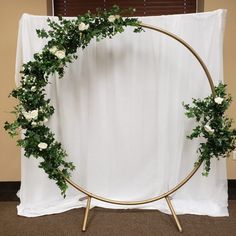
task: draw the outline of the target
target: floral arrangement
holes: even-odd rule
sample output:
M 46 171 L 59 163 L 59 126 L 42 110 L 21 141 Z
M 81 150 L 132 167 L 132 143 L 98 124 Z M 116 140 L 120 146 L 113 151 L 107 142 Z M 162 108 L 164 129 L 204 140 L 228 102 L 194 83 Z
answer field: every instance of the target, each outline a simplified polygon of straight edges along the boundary
M 10 95 L 18 100 L 19 104 L 15 107 L 13 112 L 17 118 L 12 122 L 6 122 L 4 127 L 11 136 L 16 136 L 20 130 L 23 131 L 24 136 L 17 141 L 18 145 L 24 148 L 25 156 L 29 158 L 40 158 L 40 162 L 39 167 L 44 169 L 50 179 L 55 180 L 64 197 L 68 187 L 65 178 L 69 178 L 75 167 L 72 162 L 67 162 L 65 158 L 67 155 L 60 142 L 56 141 L 55 136 L 47 125 L 48 121 L 54 112 L 54 108 L 50 103 L 50 99 L 46 99 L 45 89 L 50 75 L 56 73 L 60 79 L 64 74 L 64 67 L 73 62 L 77 57 L 77 52 L 78 48 L 86 48 L 94 37 L 98 41 L 108 37 L 111 38 L 118 33 L 122 33 L 125 27 L 130 26 L 134 27 L 134 32 L 138 33 L 143 30 L 137 18 L 121 17 L 127 12 L 121 10 L 116 5 L 113 8 L 107 11 L 99 11 L 95 14 L 87 13 L 72 20 L 68 20 L 61 18 L 56 22 L 48 19 L 48 24 L 51 30 L 37 30 L 38 37 L 48 39 L 48 41 L 40 53 L 34 54 L 34 59 L 24 64 L 21 73 L 21 77 L 20 86 L 12 91 Z M 204 137 L 207 142 L 201 143 L 198 150 L 200 154 L 198 163 L 205 161 L 205 170 L 204 174 L 207 175 L 210 169 L 210 159 L 214 157 L 227 156 L 231 150 L 235 148 L 235 140 L 236 130 L 231 130 L 231 125 L 232 121 L 224 116 L 224 112 L 228 107 L 232 97 L 226 96 L 224 85 L 220 84 L 216 89 L 217 98 L 210 96 L 202 100 L 197 99 L 193 99 L 193 107 L 185 103 L 186 115 L 190 118 L 195 118 L 199 125 L 193 131 L 188 137 L 191 139 L 199 137 Z
M 204 170 L 202 174 L 205 176 L 209 175 L 211 160 L 213 158 L 228 157 L 231 151 L 235 149 L 236 139 L 236 129 L 231 128 L 232 123 L 232 119 L 230 119 L 225 116 L 225 112 L 229 106 L 232 100 L 231 96 L 226 94 L 225 88 L 227 86 L 221 83 L 215 87 L 215 96 L 211 95 L 203 99 L 193 99 L 192 106 L 188 104 L 183 104 L 186 111 L 185 115 L 189 118 L 195 118 L 198 125 L 194 128 L 191 134 L 186 137 L 192 140 L 192 139 L 196 138 L 201 137 L 205 140 L 200 145 L 198 149 L 199 156 L 197 162 L 194 164 L 197 165 L 203 162 L 204 166 Z

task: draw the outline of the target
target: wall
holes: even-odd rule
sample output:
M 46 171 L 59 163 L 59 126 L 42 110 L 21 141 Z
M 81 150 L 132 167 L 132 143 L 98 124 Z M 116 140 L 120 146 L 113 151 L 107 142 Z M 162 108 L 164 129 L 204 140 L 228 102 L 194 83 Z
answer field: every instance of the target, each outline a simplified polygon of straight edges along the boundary
M 3 125 L 6 120 L 10 120 L 14 117 L 9 112 L 12 108 L 15 102 L 13 98 L 8 99 L 8 95 L 14 86 L 14 77 L 15 57 L 17 36 L 18 24 L 20 17 L 24 13 L 43 15 L 47 15 L 47 0 L 10 0 L 8 1 L 4 1 L 1 3 L 0 14 L 0 27 L 1 31 L 0 44 L 0 80 L 1 84 L 0 89 L 0 181 L 11 181 L 20 180 L 20 152 L 19 148 L 15 146 L 15 141 L 8 136 L 3 128 Z
M 5 2 L 1 5 L 0 12 L 0 27 L 1 31 L 0 46 L 0 51 L 1 55 L 0 60 L 0 79 L 1 83 L 0 90 L 0 181 L 14 181 L 20 179 L 20 151 L 15 145 L 15 140 L 9 138 L 3 128 L 3 123 L 7 120 L 11 120 L 12 116 L 9 112 L 13 106 L 15 101 L 7 98 L 9 93 L 15 85 L 14 84 L 14 71 L 15 57 L 18 22 L 22 13 L 26 13 L 42 15 L 47 15 L 47 0 L 10 0 Z M 234 98 L 234 101 L 231 106 L 229 114 L 236 122 L 236 78 L 236 67 L 234 58 L 236 54 L 236 28 L 234 24 L 236 21 L 236 0 L 205 0 L 204 5 L 204 10 L 207 11 L 223 8 L 228 9 L 225 37 L 224 50 L 224 56 L 225 80 L 228 85 L 228 90 Z M 236 179 L 236 162 L 229 159 L 228 162 L 228 179 Z
M 235 58 L 236 54 L 236 25 L 235 27 L 236 19 L 236 0 L 204 0 L 204 10 L 207 11 L 215 10 L 220 8 L 227 9 L 227 13 L 225 33 L 224 42 L 224 75 L 225 81 L 228 85 L 228 92 L 232 95 L 234 99 L 228 112 L 228 116 L 234 119 L 235 123 L 234 122 L 234 127 L 236 127 L 236 70 Z M 227 166 L 228 168 L 228 179 L 236 179 L 236 161 L 232 160 L 232 155 L 228 160 Z

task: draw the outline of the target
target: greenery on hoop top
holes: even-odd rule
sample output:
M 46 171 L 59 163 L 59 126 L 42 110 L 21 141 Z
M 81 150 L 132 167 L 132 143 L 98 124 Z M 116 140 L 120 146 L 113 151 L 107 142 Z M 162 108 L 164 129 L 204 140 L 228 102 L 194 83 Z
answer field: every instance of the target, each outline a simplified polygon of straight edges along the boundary
M 41 52 L 34 54 L 34 59 L 24 64 L 21 73 L 21 77 L 20 86 L 12 91 L 10 95 L 19 100 L 19 104 L 15 107 L 13 112 L 17 118 L 12 123 L 6 122 L 4 127 L 12 137 L 17 135 L 19 130 L 23 130 L 24 136 L 17 141 L 18 145 L 24 148 L 26 157 L 40 158 L 40 162 L 39 167 L 44 169 L 50 179 L 55 180 L 64 197 L 68 187 L 64 177 L 69 178 L 75 167 L 72 162 L 67 162 L 65 159 L 67 155 L 60 142 L 56 141 L 55 136 L 47 125 L 48 121 L 54 112 L 54 108 L 50 103 L 50 99 L 46 99 L 45 87 L 49 82 L 49 76 L 57 72 L 59 78 L 62 78 L 64 74 L 64 68 L 75 59 L 77 59 L 78 48 L 84 48 L 88 46 L 91 40 L 95 38 L 98 41 L 108 37 L 111 38 L 118 33 L 122 33 L 125 27 L 130 26 L 135 27 L 134 32 L 141 32 L 140 22 L 135 18 L 121 18 L 128 10 L 122 11 L 115 5 L 111 10 L 105 11 L 99 11 L 95 14 L 88 13 L 71 20 L 61 18 L 56 22 L 48 19 L 49 30 L 42 29 L 36 31 L 39 37 L 48 39 L 47 43 L 43 48 Z M 191 139 L 199 137 L 204 137 L 206 142 L 200 144 L 198 151 L 200 152 L 198 163 L 204 161 L 205 165 L 205 170 L 204 175 L 207 175 L 210 169 L 210 159 L 214 157 L 227 156 L 231 150 L 235 148 L 235 140 L 236 130 L 230 128 L 232 121 L 224 116 L 224 112 L 228 107 L 231 101 L 231 97 L 227 96 L 225 92 L 225 86 L 221 84 L 216 89 L 217 98 L 210 96 L 202 100 L 198 99 L 193 99 L 193 105 L 183 104 L 186 110 L 186 115 L 190 118 L 195 118 L 199 125 L 193 130 L 192 134 L 187 137 Z
M 64 67 L 75 59 L 77 59 L 77 51 L 79 47 L 83 49 L 89 45 L 90 41 L 94 38 L 98 41 L 108 37 L 111 38 L 118 33 L 122 33 L 127 26 L 134 26 L 134 32 L 141 32 L 142 28 L 139 25 L 137 18 L 122 18 L 122 14 L 130 13 L 134 9 L 120 10 L 118 6 L 113 6 L 109 11 L 97 11 L 97 14 L 88 13 L 71 20 L 64 19 L 60 17 L 58 22 L 47 19 L 50 30 L 46 31 L 45 29 L 37 30 L 37 33 L 40 38 L 48 38 L 49 40 L 40 53 L 34 54 L 34 59 L 24 64 L 21 73 L 22 75 L 19 88 L 13 90 L 10 95 L 19 100 L 19 104 L 15 107 L 13 113 L 17 116 L 13 123 L 6 122 L 4 127 L 12 137 L 17 135 L 20 127 L 24 132 L 24 137 L 17 141 L 18 145 L 24 148 L 26 157 L 31 157 L 40 158 L 40 163 L 39 167 L 44 169 L 50 179 L 54 179 L 59 187 L 63 196 L 65 196 L 67 185 L 64 176 L 68 178 L 75 167 L 72 162 L 68 162 L 64 159 L 67 155 L 60 142 L 56 141 L 54 135 L 46 124 L 54 112 L 54 108 L 50 103 L 50 99 L 46 99 L 45 89 L 50 75 L 56 73 L 62 79 L 64 72 Z
M 188 118 L 194 118 L 198 124 L 193 130 L 191 134 L 186 137 L 192 140 L 192 139 L 200 137 L 204 138 L 204 142 L 200 143 L 200 147 L 198 148 L 199 156 L 197 162 L 194 164 L 197 165 L 203 161 L 204 166 L 204 170 L 202 174 L 206 176 L 209 174 L 211 162 L 212 158 L 228 157 L 231 151 L 235 149 L 236 137 L 236 129 L 231 128 L 232 123 L 232 119 L 230 119 L 225 116 L 225 112 L 229 106 L 232 100 L 231 96 L 226 94 L 225 87 L 227 86 L 220 83 L 215 89 L 216 96 L 211 95 L 203 99 L 193 99 L 193 103 L 191 107 L 189 104 L 183 104 L 186 110 L 186 114 Z

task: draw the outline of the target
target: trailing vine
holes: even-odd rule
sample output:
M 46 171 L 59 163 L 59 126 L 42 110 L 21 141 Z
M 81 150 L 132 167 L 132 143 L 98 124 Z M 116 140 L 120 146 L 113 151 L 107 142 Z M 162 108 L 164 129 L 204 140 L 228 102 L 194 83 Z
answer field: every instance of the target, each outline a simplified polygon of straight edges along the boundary
M 205 140 L 200 145 L 197 151 L 199 155 L 198 159 L 195 164 L 197 165 L 203 161 L 204 166 L 204 170 L 202 174 L 206 176 L 208 175 L 211 167 L 211 159 L 213 158 L 228 157 L 231 151 L 235 149 L 236 135 L 236 129 L 232 129 L 232 119 L 226 118 L 225 113 L 229 106 L 232 100 L 232 97 L 226 93 L 226 85 L 221 83 L 215 87 L 216 97 L 214 97 L 211 95 L 203 99 L 193 99 L 192 105 L 187 104 L 183 104 L 186 110 L 186 116 L 189 118 L 194 118 L 198 125 L 193 129 L 191 134 L 186 137 L 192 140 L 192 139 L 201 137 Z

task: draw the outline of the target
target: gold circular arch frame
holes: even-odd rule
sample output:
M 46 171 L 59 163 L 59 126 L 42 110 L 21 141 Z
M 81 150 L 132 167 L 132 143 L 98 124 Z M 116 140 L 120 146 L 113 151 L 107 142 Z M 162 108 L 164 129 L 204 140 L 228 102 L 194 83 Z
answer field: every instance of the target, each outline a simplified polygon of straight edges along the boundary
M 101 201 L 113 204 L 122 205 L 138 205 L 145 204 L 160 200 L 160 199 L 165 198 L 168 205 L 180 232 L 182 232 L 182 228 L 176 215 L 169 196 L 180 188 L 187 182 L 191 179 L 192 176 L 196 173 L 200 166 L 201 166 L 202 162 L 201 162 L 196 166 L 195 166 L 193 170 L 183 179 L 174 187 L 170 190 L 158 196 L 153 197 L 148 199 L 137 201 L 125 201 L 115 200 L 103 197 L 92 193 L 83 188 L 70 179 L 65 177 L 65 180 L 72 186 L 76 189 L 85 194 L 87 199 L 87 204 L 85 212 L 84 220 L 83 224 L 82 231 L 86 231 L 86 229 L 88 214 L 90 207 L 91 199 L 93 198 L 98 200 Z M 209 72 L 207 67 L 201 58 L 198 54 L 189 44 L 179 37 L 178 36 L 158 27 L 141 23 L 139 25 L 140 27 L 156 31 L 164 34 L 172 38 L 180 43 L 191 52 L 200 64 L 202 68 L 204 71 L 209 83 L 213 97 L 215 97 L 215 90 L 212 78 Z

